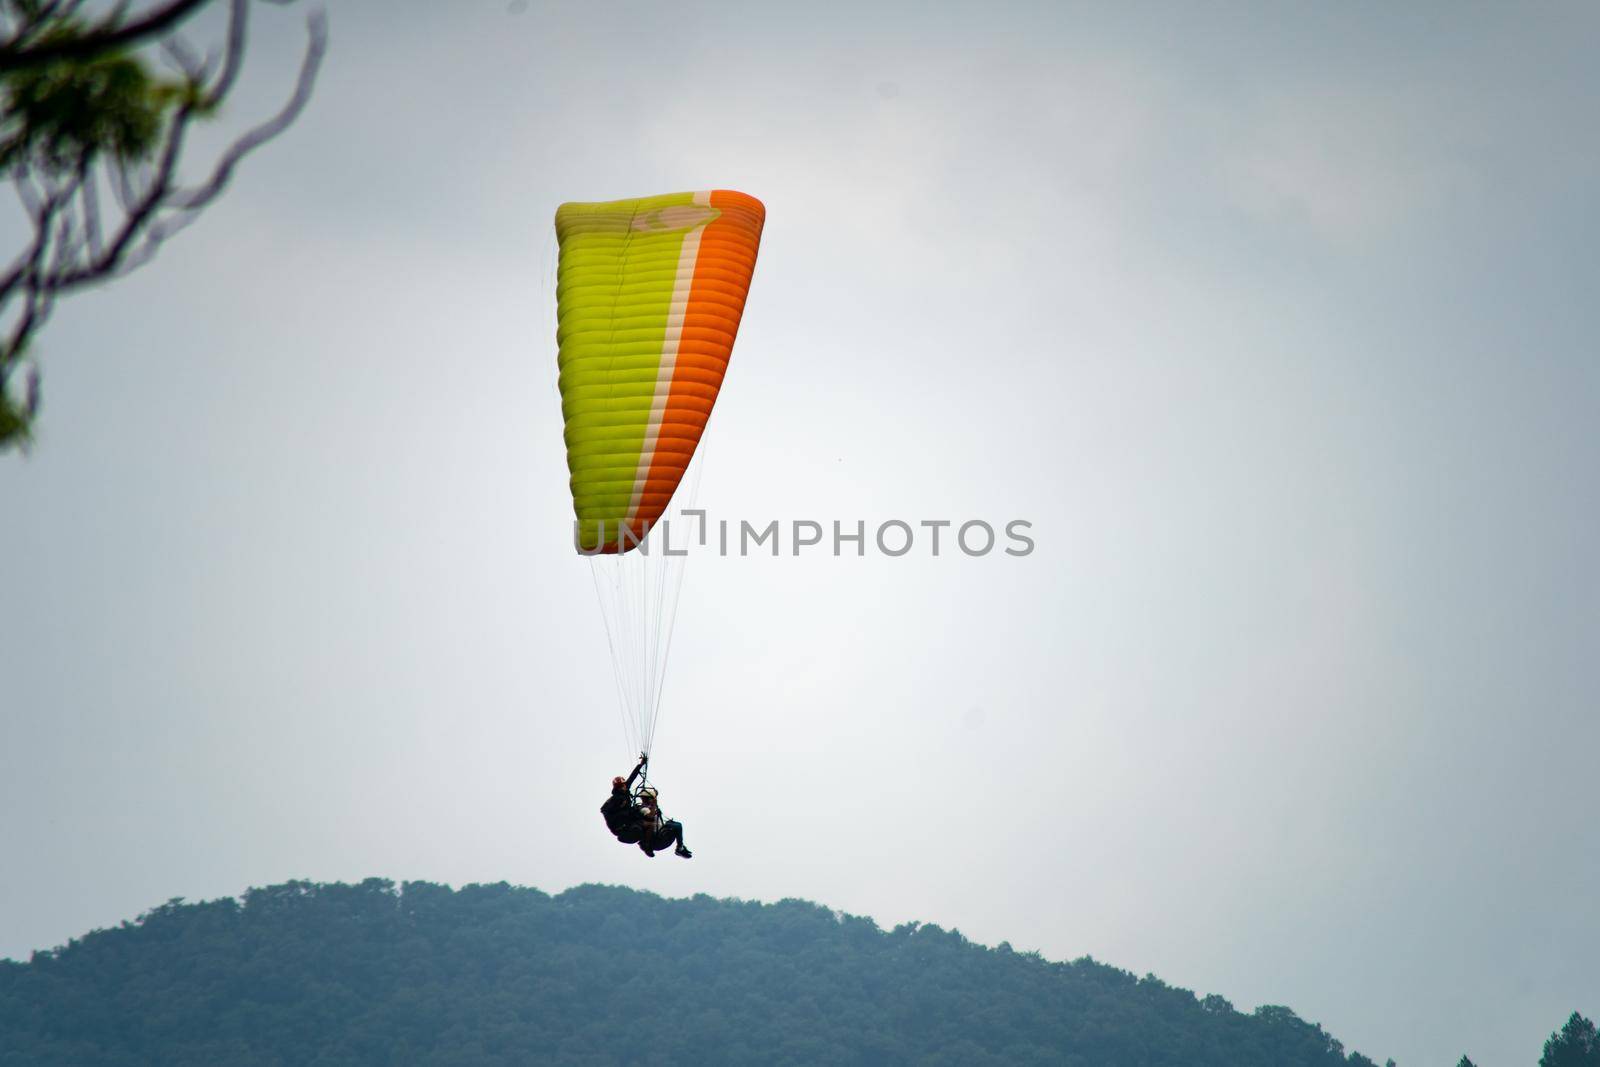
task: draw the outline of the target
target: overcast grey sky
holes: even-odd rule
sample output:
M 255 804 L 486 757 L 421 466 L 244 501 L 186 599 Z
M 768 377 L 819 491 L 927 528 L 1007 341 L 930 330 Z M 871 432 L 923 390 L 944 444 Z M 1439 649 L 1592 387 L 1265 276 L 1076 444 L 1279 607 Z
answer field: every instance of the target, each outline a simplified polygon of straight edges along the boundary
M 348 2 L 334 6 L 326 71 L 303 121 L 249 162 L 224 200 L 137 276 L 64 304 L 42 341 L 47 406 L 33 455 L 0 459 L 5 594 L 0 633 L 0 955 L 22 956 L 176 896 L 204 899 L 294 877 L 627 884 L 669 894 L 812 899 L 891 924 L 917 918 L 1060 958 L 1092 956 L 1249 1007 L 1283 1002 L 1380 1062 L 1525 1064 L 1572 1009 L 1600 1014 L 1599 721 L 1600 363 L 1595 356 L 1600 10 L 1591 4 L 643 5 Z M 684 588 L 656 760 L 667 810 L 685 821 L 695 860 L 647 859 L 607 838 L 595 809 L 623 760 L 603 631 L 586 564 L 573 554 L 545 284 L 557 203 L 716 187 L 758 195 L 770 214 L 750 301 L 711 436 L 700 500 L 717 519 L 1030 519 L 1039 548 L 1031 557 L 692 559 Z M 265 112 L 290 82 L 303 10 L 260 9 L 250 72 L 229 121 Z

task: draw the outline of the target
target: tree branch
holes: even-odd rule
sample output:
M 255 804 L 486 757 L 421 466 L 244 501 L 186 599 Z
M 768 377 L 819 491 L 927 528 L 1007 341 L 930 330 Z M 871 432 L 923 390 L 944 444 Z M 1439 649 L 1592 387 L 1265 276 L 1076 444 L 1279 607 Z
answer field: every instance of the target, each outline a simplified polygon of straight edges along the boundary
M 30 43 L 27 39 L 36 28 L 51 21 L 48 15 L 26 26 L 0 47 L 0 71 L 22 69 L 66 59 L 85 59 L 102 52 L 132 45 L 167 30 L 194 13 L 211 0 L 173 0 L 165 6 L 151 11 L 135 21 L 119 25 L 125 9 L 124 4 L 84 33 Z
M 308 101 L 326 50 L 326 19 L 321 11 L 311 13 L 307 21 L 309 41 L 294 92 L 279 113 L 243 135 L 223 154 L 206 183 L 194 189 L 175 192 L 171 200 L 171 206 L 184 211 L 197 210 L 207 205 L 225 188 L 239 162 L 253 150 L 280 134 L 297 119 Z
M 214 115 L 235 86 L 245 58 L 250 0 L 226 0 L 228 22 L 220 55 L 201 57 L 173 29 L 182 18 L 213 0 L 177 0 L 124 25 L 128 3 L 119 3 L 87 31 L 63 24 L 84 0 L 0 0 L 0 14 L 17 16 L 22 28 L 0 35 L 0 72 L 10 73 L 19 54 L 30 62 L 62 62 L 65 90 L 53 90 L 48 80 L 57 74 L 23 74 L 24 79 L 45 77 L 47 90 L 73 102 L 78 89 L 70 79 L 99 49 L 120 47 L 154 34 L 166 34 L 162 44 L 166 59 L 182 73 L 180 83 L 155 83 L 142 73 L 141 60 L 132 56 L 120 61 L 131 65 L 138 97 L 127 93 L 116 104 L 126 109 L 115 119 L 138 129 L 138 122 L 159 123 L 132 152 L 116 134 L 54 134 L 48 109 L 35 127 L 32 113 L 7 105 L 4 173 L 13 183 L 33 228 L 33 241 L 0 274 L 0 450 L 26 446 L 37 413 L 39 370 L 27 350 L 63 293 L 127 274 L 156 256 L 160 246 L 196 219 L 223 192 L 244 157 L 291 126 L 307 106 L 327 48 L 326 15 L 314 10 L 307 19 L 307 45 L 290 98 L 267 120 L 238 137 L 216 158 L 204 180 L 192 187 L 181 186 L 178 172 L 192 123 Z M 120 210 L 106 210 L 100 198 L 102 180 Z M 98 104 L 68 103 L 89 110 L 85 120 L 93 122 Z M 66 38 L 90 43 L 59 47 Z M 293 0 L 260 0 L 280 5 Z

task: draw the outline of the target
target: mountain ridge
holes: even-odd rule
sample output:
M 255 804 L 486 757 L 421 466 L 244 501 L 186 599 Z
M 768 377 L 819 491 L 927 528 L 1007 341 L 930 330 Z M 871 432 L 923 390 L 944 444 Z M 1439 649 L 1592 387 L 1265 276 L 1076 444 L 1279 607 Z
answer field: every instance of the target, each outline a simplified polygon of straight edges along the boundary
M 671 899 L 624 887 L 587 884 L 554 894 L 504 883 L 460 887 L 372 878 L 357 884 L 292 881 L 196 904 L 174 899 L 131 920 L 19 961 L 0 961 L 0 1064 L 369 1064 L 621 1063 L 646 1056 L 665 1063 L 1050 1064 L 1143 1067 L 1289 1067 L 1375 1064 L 1284 1006 L 1266 1005 L 1244 1014 L 1215 993 L 1206 997 L 1084 957 L 1068 963 L 975 942 L 935 924 L 907 923 L 885 931 L 873 921 L 795 898 L 768 903 L 698 896 Z

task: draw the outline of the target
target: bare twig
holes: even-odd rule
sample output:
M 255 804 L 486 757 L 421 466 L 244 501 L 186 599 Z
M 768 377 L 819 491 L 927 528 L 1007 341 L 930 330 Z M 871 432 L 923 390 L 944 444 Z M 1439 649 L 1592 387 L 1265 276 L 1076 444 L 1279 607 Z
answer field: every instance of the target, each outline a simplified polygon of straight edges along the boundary
M 85 166 L 80 178 L 80 198 L 89 255 L 98 256 L 103 246 L 101 238 L 100 215 L 96 176 Z
M 239 162 L 254 149 L 279 135 L 298 118 L 308 101 L 326 49 L 326 20 L 322 12 L 315 12 L 308 19 L 309 44 L 304 57 L 294 93 L 279 113 L 246 133 L 225 151 L 207 181 L 198 188 L 176 192 L 170 201 L 173 207 L 186 211 L 198 210 L 211 202 L 226 186 Z

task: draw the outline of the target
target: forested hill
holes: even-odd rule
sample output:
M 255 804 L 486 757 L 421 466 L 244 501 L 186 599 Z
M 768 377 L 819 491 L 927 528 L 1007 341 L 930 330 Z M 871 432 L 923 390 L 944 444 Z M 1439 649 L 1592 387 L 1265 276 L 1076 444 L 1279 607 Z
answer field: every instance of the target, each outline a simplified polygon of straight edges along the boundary
M 290 883 L 200 905 L 172 902 L 116 929 L 99 931 L 24 963 L 0 960 L 0 1064 L 621 1064 L 884 1064 L 1281 1067 L 1372 1063 L 1282 1006 L 1240 1013 L 1219 996 L 1205 998 L 1086 959 L 1061 964 L 1003 946 L 992 950 L 932 925 L 906 925 L 885 933 L 872 922 L 797 900 L 768 905 L 704 897 L 674 901 L 621 888 L 585 886 L 555 896 L 502 884 L 462 888 L 371 880 L 359 885 Z

